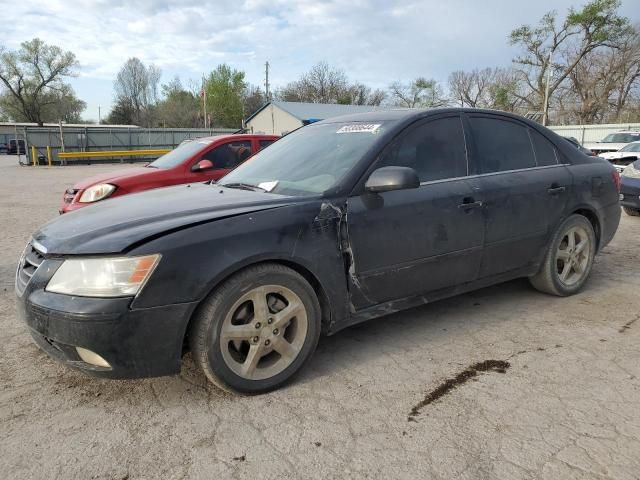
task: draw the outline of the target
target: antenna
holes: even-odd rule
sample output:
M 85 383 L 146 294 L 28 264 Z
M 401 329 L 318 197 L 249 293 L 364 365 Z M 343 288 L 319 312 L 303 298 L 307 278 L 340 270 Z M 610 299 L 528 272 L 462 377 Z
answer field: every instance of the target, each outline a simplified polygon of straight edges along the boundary
M 271 101 L 270 100 L 270 94 L 269 73 L 269 63 L 268 60 L 265 64 L 265 97 L 267 102 Z

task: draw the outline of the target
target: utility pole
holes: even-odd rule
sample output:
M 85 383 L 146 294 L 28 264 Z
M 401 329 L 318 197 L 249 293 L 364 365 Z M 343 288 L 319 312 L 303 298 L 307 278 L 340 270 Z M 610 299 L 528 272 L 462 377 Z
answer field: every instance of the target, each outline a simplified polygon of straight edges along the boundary
M 98 125 L 102 124 L 101 123 L 101 105 L 98 105 Z
M 265 64 L 265 97 L 267 102 L 271 101 L 270 100 L 270 94 L 269 73 L 269 63 L 268 60 Z
M 204 128 L 207 129 L 208 127 L 207 117 L 206 96 L 206 89 L 205 78 L 203 74 L 202 79 L 202 86 L 201 95 L 203 99 L 203 106 L 204 124 Z
M 547 127 L 548 121 L 549 100 L 550 80 L 552 66 L 551 62 L 552 58 L 552 52 L 550 52 L 548 57 L 547 66 L 547 70 L 545 90 L 543 110 L 543 114 L 542 125 Z

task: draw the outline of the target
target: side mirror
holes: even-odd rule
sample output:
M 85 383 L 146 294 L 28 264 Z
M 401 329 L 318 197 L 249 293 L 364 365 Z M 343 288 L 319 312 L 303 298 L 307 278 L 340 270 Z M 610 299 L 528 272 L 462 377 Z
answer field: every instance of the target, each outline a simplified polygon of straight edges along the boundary
M 418 176 L 415 170 L 408 167 L 390 166 L 388 167 L 382 167 L 374 171 L 365 183 L 365 187 L 366 191 L 376 193 L 413 188 L 418 188 L 420 184 Z
M 209 170 L 207 169 L 211 169 L 214 167 L 213 163 L 209 160 L 204 159 L 206 160 L 201 160 L 196 164 L 193 166 L 191 170 L 195 172 Z

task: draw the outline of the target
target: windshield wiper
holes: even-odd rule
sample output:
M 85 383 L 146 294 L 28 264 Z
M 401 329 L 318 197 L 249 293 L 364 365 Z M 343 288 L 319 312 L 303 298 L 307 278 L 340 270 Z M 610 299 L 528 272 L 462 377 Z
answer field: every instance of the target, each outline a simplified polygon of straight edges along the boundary
M 228 188 L 233 188 L 246 190 L 253 191 L 259 191 L 266 192 L 267 190 L 252 184 L 244 183 L 229 183 L 225 184 L 217 184 L 220 186 Z

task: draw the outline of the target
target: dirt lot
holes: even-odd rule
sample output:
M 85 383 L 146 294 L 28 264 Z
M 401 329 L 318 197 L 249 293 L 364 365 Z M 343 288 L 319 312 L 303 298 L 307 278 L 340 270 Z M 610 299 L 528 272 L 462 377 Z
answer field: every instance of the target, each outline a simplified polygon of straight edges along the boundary
M 137 381 L 97 380 L 58 365 L 37 349 L 14 313 L 13 275 L 16 261 L 31 232 L 48 219 L 55 217 L 63 189 L 76 179 L 120 166 L 83 166 L 62 168 L 18 167 L 15 157 L 0 157 L 0 478 L 77 478 L 124 479 L 155 478 L 390 478 L 531 479 L 640 478 L 640 230 L 640 219 L 624 216 L 617 236 L 598 258 L 585 292 L 563 300 L 534 292 L 523 279 L 370 322 L 322 340 L 310 367 L 287 388 L 259 397 L 230 397 L 208 386 L 187 357 L 181 376 Z

